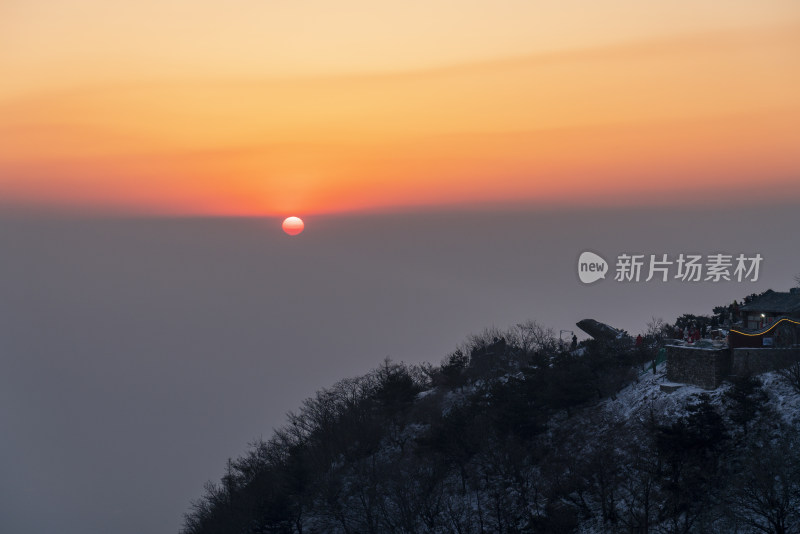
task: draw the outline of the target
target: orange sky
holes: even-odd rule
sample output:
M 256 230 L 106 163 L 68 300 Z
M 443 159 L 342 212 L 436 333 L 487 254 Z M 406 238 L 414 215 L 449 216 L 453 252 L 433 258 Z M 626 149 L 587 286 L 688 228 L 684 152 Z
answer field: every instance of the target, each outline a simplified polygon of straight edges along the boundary
M 623 0 L 599 3 L 567 2 L 545 9 L 532 2 L 413 2 L 389 8 L 362 1 L 327 3 L 244 2 L 234 14 L 231 6 L 208 2 L 109 3 L 89 0 L 33 6 L 14 0 L 0 8 L 0 70 L 8 75 L 0 82 L 0 204 L 66 209 L 183 214 L 281 215 L 459 204 L 518 202 L 554 205 L 587 204 L 665 204 L 759 199 L 800 200 L 800 6 L 797 2 L 671 2 L 669 6 Z

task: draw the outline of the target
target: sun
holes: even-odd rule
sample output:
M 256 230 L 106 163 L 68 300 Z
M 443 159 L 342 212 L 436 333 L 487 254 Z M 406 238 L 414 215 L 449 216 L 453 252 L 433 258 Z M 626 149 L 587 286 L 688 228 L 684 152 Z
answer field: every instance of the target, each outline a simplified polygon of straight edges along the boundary
M 282 228 L 285 233 L 291 236 L 299 235 L 304 229 L 304 222 L 299 217 L 291 216 L 285 219 L 282 224 Z

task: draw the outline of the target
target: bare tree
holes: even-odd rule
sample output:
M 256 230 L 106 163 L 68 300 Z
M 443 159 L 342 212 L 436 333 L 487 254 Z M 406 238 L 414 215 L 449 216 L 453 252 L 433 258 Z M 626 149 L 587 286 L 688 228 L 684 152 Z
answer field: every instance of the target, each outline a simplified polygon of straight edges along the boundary
M 651 320 L 647 323 L 644 337 L 660 345 L 663 341 L 667 327 L 667 325 L 663 318 L 658 318 L 654 316 L 651 316 Z
M 742 466 L 737 479 L 731 486 L 732 490 L 730 498 L 731 510 L 734 516 L 741 524 L 746 525 L 754 531 L 766 534 L 787 534 L 794 531 L 800 519 L 800 467 L 796 453 L 797 436 L 790 433 L 772 440 L 764 439 L 755 442 L 752 452 Z
M 516 325 L 509 330 L 508 336 L 511 343 L 517 345 L 526 353 L 539 352 L 551 354 L 557 351 L 558 343 L 554 330 L 543 326 L 537 322 L 532 320 L 527 321 Z
M 784 379 L 790 385 L 800 394 L 800 362 L 795 362 L 795 363 L 786 368 L 780 370 L 779 373 Z

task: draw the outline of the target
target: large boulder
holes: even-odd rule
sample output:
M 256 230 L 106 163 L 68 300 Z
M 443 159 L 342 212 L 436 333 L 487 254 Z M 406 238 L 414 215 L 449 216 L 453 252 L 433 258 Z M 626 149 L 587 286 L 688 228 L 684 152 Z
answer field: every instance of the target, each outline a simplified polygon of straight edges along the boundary
M 597 340 L 609 341 L 621 339 L 626 335 L 624 331 L 612 327 L 604 323 L 591 319 L 584 319 L 576 323 L 579 328 Z

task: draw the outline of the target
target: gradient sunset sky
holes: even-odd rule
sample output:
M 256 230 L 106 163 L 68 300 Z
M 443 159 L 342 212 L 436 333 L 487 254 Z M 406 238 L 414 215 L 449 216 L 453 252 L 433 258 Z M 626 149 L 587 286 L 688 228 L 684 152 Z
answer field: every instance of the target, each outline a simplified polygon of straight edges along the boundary
M 498 2 L 434 0 L 399 2 L 350 1 L 194 1 L 6 0 L 0 8 L 0 206 L 49 211 L 225 215 L 278 215 L 378 211 L 408 207 L 493 203 L 633 205 L 800 199 L 800 4 L 796 0 L 540 2 L 510 0 Z

